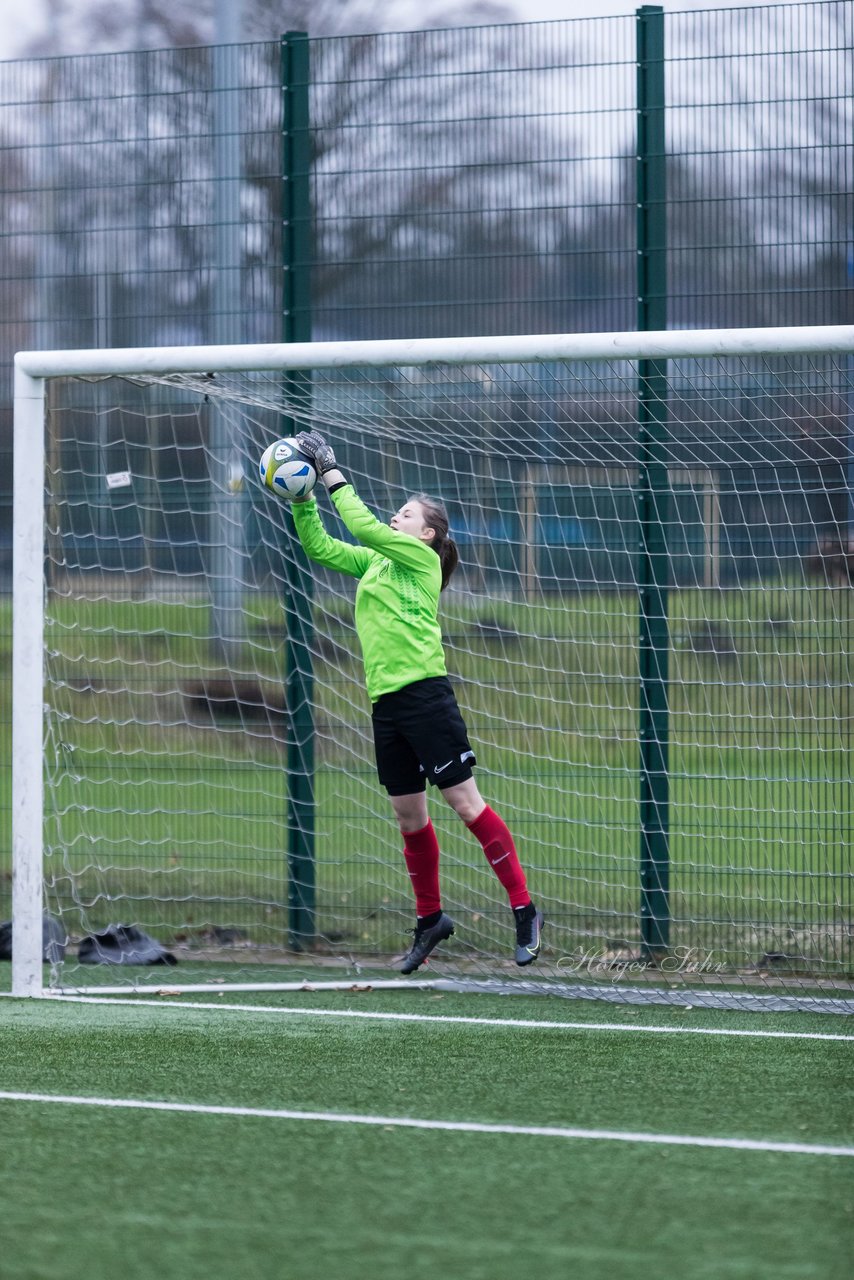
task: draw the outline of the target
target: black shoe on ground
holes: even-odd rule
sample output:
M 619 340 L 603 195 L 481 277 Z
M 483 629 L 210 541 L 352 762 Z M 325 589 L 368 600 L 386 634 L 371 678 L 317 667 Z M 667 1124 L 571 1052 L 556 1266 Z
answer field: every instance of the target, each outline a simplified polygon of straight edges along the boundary
M 541 945 L 541 932 L 544 921 L 543 913 L 537 909 L 532 902 L 523 907 L 515 908 L 513 912 L 516 924 L 516 947 L 515 958 L 517 966 L 527 966 L 537 959 Z
M 403 959 L 400 970 L 404 974 L 411 973 L 420 967 L 437 945 L 454 933 L 454 921 L 446 914 L 441 912 L 436 915 L 417 919 L 412 947 Z

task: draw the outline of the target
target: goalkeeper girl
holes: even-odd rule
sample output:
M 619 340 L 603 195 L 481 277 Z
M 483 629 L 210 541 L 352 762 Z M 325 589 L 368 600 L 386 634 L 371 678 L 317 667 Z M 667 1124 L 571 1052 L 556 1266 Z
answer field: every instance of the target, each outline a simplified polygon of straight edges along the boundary
M 314 496 L 293 501 L 293 515 L 298 536 L 309 559 L 360 579 L 355 605 L 355 623 L 362 650 L 372 718 L 378 776 L 387 791 L 403 837 L 405 860 L 415 894 L 417 919 L 413 942 L 400 968 L 404 974 L 417 970 L 436 946 L 454 932 L 454 922 L 442 909 L 439 884 L 439 844 L 427 810 L 426 783 L 434 784 L 482 846 L 487 859 L 506 892 L 516 922 L 515 963 L 525 967 L 539 956 L 543 916 L 531 900 L 510 831 L 497 813 L 482 799 L 473 775 L 475 756 L 447 674 L 437 613 L 439 596 L 459 561 L 456 546 L 448 534 L 448 519 L 443 504 L 425 495 L 412 496 L 385 526 L 367 509 L 338 468 L 332 448 L 318 432 L 302 432 L 297 438 L 301 450 L 311 458 L 342 520 L 359 544 L 355 546 L 329 536 L 322 523 Z

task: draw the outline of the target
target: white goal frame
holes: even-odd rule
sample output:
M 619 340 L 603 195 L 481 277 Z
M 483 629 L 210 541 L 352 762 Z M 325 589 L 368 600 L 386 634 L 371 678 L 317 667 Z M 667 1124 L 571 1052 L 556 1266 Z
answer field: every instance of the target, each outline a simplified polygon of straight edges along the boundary
M 31 997 L 44 996 L 42 951 L 44 779 L 43 774 L 44 646 L 44 449 L 45 379 L 61 376 L 156 376 L 187 372 L 289 371 L 382 365 L 417 366 L 600 360 L 653 361 L 673 358 L 826 354 L 854 356 L 854 325 L 828 326 L 433 339 L 23 352 L 15 356 L 14 409 L 12 818 L 13 914 L 12 995 Z

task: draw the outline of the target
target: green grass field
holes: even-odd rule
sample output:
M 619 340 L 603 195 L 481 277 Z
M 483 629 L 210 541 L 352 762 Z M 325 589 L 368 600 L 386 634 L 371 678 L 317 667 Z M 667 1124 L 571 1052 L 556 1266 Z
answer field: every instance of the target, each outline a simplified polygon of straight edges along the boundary
M 849 1276 L 854 1230 L 854 1140 L 850 1020 L 812 1015 L 753 1015 L 667 1009 L 635 1010 L 553 1000 L 370 991 L 289 995 L 218 994 L 159 998 L 162 1007 L 0 1000 L 0 1094 L 40 1095 L 32 1100 L 0 1096 L 4 1157 L 0 1171 L 4 1280 L 178 1277 L 199 1280 L 244 1276 L 259 1280 L 420 1280 L 439 1275 L 457 1280 L 563 1280 L 653 1274 L 688 1280 L 831 1280 Z M 179 1104 L 184 1110 L 141 1109 L 141 1102 Z M 94 1105 L 50 1100 L 62 1096 L 94 1100 Z

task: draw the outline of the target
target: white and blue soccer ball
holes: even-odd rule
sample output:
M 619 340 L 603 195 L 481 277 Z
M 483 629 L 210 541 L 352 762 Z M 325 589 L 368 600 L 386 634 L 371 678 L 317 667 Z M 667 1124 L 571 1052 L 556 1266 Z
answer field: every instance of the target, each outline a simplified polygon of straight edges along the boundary
M 272 443 L 264 450 L 259 464 L 261 483 L 281 498 L 288 500 L 310 494 L 316 485 L 317 473 L 312 460 L 302 452 L 294 438 L 283 438 Z

